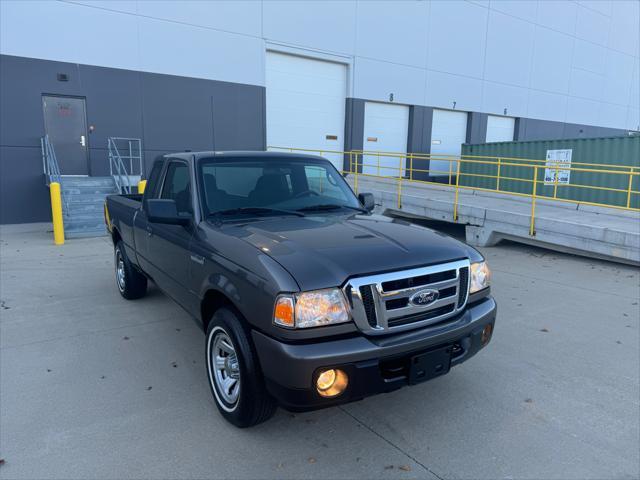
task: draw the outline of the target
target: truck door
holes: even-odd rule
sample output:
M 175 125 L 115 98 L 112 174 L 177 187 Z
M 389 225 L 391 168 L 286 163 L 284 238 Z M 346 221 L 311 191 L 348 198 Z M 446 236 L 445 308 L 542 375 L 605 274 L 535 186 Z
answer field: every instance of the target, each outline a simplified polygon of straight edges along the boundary
M 160 159 L 155 162 L 150 173 L 142 204 L 142 208 L 137 212 L 134 222 L 134 231 L 135 247 L 138 263 L 143 271 L 153 278 L 156 272 L 153 271 L 153 266 L 149 261 L 149 241 L 150 231 L 146 211 L 144 207 L 144 198 L 157 198 L 160 187 L 161 176 L 164 164 L 164 160 Z
M 192 224 L 186 226 L 161 224 L 147 221 L 147 259 L 151 264 L 150 273 L 159 287 L 190 311 L 195 299 L 189 289 L 190 259 L 189 247 L 194 228 Z M 175 200 L 180 214 L 193 215 L 192 183 L 188 164 L 184 161 L 172 158 L 167 166 L 163 184 L 160 191 L 159 198 Z

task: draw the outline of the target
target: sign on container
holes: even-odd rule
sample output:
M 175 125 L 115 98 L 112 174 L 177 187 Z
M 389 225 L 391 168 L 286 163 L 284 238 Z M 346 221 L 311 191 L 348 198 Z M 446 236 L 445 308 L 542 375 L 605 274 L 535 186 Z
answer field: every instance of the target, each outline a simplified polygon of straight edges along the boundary
M 559 149 L 557 150 L 547 150 L 546 155 L 546 164 L 544 180 L 545 185 L 556 184 L 556 174 L 557 176 L 557 184 L 570 184 L 570 171 L 572 155 L 572 149 Z

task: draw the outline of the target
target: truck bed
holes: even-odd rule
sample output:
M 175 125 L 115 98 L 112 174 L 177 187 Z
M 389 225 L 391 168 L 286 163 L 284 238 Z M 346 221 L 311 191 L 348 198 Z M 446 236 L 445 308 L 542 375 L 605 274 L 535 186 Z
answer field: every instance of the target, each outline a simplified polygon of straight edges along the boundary
M 107 222 L 107 227 L 111 232 L 114 227 L 119 232 L 128 254 L 135 259 L 135 244 L 133 231 L 135 215 L 141 209 L 143 194 L 120 194 L 118 195 L 111 195 L 107 196 L 105 202 L 109 217 L 109 222 Z

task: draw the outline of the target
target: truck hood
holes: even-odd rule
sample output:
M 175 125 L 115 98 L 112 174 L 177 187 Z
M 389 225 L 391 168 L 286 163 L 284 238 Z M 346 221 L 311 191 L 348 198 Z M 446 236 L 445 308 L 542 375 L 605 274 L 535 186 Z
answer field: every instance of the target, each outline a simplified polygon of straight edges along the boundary
M 228 224 L 221 226 L 225 233 L 246 241 L 274 259 L 292 275 L 303 291 L 342 285 L 349 277 L 422 266 L 466 258 L 476 261 L 482 258 L 473 248 L 446 235 L 402 220 L 379 215 L 339 215 L 331 214 L 302 217 L 271 218 L 239 224 Z

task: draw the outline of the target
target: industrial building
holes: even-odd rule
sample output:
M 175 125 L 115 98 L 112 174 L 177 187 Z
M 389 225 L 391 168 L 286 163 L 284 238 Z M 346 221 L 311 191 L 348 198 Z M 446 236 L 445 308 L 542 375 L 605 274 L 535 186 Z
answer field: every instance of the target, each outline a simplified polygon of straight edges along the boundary
M 639 61 L 640 1 L 618 1 L 292 1 L 26 1 L 1 0 L 0 5 L 0 224 L 50 221 L 51 211 L 43 170 L 42 137 L 49 134 L 62 175 L 109 177 L 109 139 L 130 138 L 141 148 L 140 161 L 143 177 L 156 155 L 187 150 L 262 150 L 268 147 L 292 147 L 338 152 L 360 149 L 376 151 L 460 154 L 462 143 L 614 136 L 640 130 Z M 343 155 L 326 153 L 339 169 L 343 167 Z

